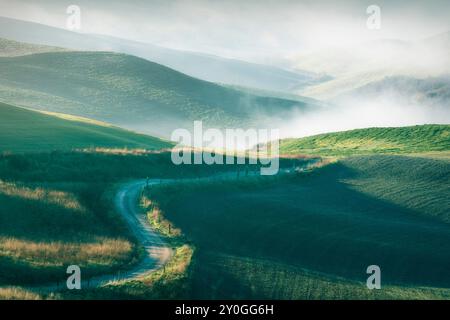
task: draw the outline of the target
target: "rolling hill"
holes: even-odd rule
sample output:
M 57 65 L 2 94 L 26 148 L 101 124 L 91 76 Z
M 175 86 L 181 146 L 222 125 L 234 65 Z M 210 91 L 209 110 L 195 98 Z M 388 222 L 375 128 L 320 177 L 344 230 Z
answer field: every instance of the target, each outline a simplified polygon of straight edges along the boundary
M 281 141 L 280 152 L 283 154 L 312 154 L 328 156 L 337 156 L 356 155 L 380 153 L 415 153 L 439 151 L 450 151 L 450 125 L 423 125 L 416 126 L 393 128 L 375 128 L 361 129 L 332 133 L 322 134 L 303 138 L 293 139 L 286 139 Z
M 0 37 L 30 43 L 68 48 L 76 50 L 105 51 L 111 51 L 133 55 L 164 65 L 196 78 L 213 82 L 250 87 L 274 91 L 283 91 L 288 92 L 295 88 L 302 88 L 310 85 L 317 84 L 329 79 L 329 77 L 311 72 L 291 71 L 277 67 L 258 64 L 194 52 L 182 51 L 161 47 L 155 45 L 100 35 L 82 34 L 40 24 L 3 17 L 0 17 Z
M 138 134 L 115 127 L 107 124 L 65 115 L 50 115 L 24 109 L 0 103 L 0 152 L 11 152 L 15 153 L 32 152 L 41 152 L 57 150 L 66 151 L 77 149 L 96 147 L 111 148 L 132 148 L 155 149 L 167 148 L 171 146 L 169 142 L 148 136 Z
M 43 110 L 71 114 L 108 122 L 122 127 L 165 137 L 169 137 L 173 129 L 192 126 L 193 120 L 202 120 L 208 125 L 222 128 L 230 126 L 269 126 L 267 119 L 272 116 L 280 117 L 287 116 L 294 110 L 303 110 L 314 105 L 298 101 L 259 96 L 193 78 L 163 66 L 137 57 L 121 54 L 102 52 L 56 52 L 14 57 L 0 58 L 0 100 L 17 105 Z

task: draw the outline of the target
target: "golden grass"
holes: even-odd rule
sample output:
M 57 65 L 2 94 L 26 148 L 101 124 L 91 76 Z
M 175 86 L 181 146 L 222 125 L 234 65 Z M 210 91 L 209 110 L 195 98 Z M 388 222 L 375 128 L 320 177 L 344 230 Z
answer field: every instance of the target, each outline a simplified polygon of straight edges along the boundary
M 42 298 L 41 296 L 37 294 L 18 287 L 6 287 L 4 288 L 0 288 L 0 300 L 41 300 Z
M 40 266 L 58 266 L 75 263 L 82 264 L 111 265 L 120 263 L 127 259 L 132 251 L 132 245 L 129 241 L 118 239 L 98 238 L 97 242 L 87 243 L 48 242 L 36 242 L 12 238 L 0 238 L 0 256 L 9 257 L 18 260 L 26 261 L 33 265 Z
M 155 271 L 143 277 L 142 282 L 147 285 L 151 285 L 156 282 L 159 281 L 169 282 L 179 278 L 187 275 L 188 268 L 191 262 L 194 251 L 192 247 L 186 244 L 175 249 L 174 254 L 170 261 L 165 265 L 165 267 Z
M 187 244 L 183 244 L 174 248 L 174 254 L 168 263 L 163 267 L 132 280 L 126 280 L 110 282 L 105 286 L 91 292 L 90 298 L 99 299 L 115 299 L 122 297 L 126 299 L 185 299 L 189 290 L 189 278 L 191 261 L 195 250 Z M 68 295 L 66 291 L 63 296 L 57 297 L 61 299 L 73 299 L 75 296 Z
M 56 112 L 44 111 L 39 110 L 36 112 L 39 112 L 48 115 L 60 118 L 65 120 L 79 122 L 96 125 L 98 126 L 109 127 L 114 127 L 113 125 L 105 122 L 92 119 L 73 115 L 60 113 Z M 33 109 L 29 109 L 27 110 L 35 111 L 37 111 Z
M 62 191 L 54 190 L 50 190 L 39 187 L 40 188 L 32 188 L 20 186 L 16 184 L 2 181 L 0 179 L 0 194 L 8 196 L 21 198 L 27 200 L 33 200 L 55 205 L 71 210 L 79 212 L 86 212 L 86 210 L 80 203 L 77 198 L 73 194 Z
M 166 219 L 157 202 L 150 199 L 144 195 L 141 199 L 141 206 L 147 210 L 147 217 L 150 224 L 157 232 L 167 237 L 181 237 L 182 233 L 181 229 L 175 227 L 170 221 Z

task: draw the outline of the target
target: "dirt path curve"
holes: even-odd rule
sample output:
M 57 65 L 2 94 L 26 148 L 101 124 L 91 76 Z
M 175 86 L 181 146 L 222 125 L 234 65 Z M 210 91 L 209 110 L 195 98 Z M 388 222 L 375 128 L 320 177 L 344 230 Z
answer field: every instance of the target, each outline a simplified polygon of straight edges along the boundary
M 112 282 L 125 280 L 136 279 L 162 267 L 169 261 L 173 254 L 173 250 L 169 247 L 150 225 L 145 214 L 142 213 L 138 203 L 140 194 L 147 183 L 145 179 L 131 182 L 125 183 L 120 186 L 114 198 L 114 205 L 116 210 L 127 224 L 132 233 L 136 238 L 145 251 L 144 257 L 133 267 L 129 270 L 119 273 L 109 274 L 93 277 L 89 279 L 83 279 L 83 272 L 81 269 L 81 289 L 88 288 L 99 287 Z M 36 286 L 25 286 L 29 289 L 41 293 L 49 293 L 58 291 L 66 288 L 66 282 L 62 283 L 49 283 Z M 148 182 L 149 186 L 161 183 L 161 179 L 153 179 Z M 164 180 L 165 184 L 173 180 Z
M 145 255 L 141 262 L 132 269 L 120 276 L 120 280 L 133 278 L 137 278 L 149 272 L 160 268 L 169 261 L 173 253 L 171 248 L 167 246 L 160 236 L 151 227 L 147 219 L 146 215 L 141 213 L 138 203 L 141 192 L 146 184 L 146 180 L 140 180 L 122 185 L 117 193 L 114 201 L 117 212 L 120 213 L 135 237 L 145 250 Z M 148 181 L 150 186 L 159 183 L 160 179 Z
M 121 184 L 116 193 L 114 199 L 114 204 L 116 211 L 120 214 L 139 243 L 144 248 L 145 252 L 144 256 L 141 261 L 129 270 L 119 273 L 101 275 L 87 279 L 83 279 L 83 272 L 81 269 L 81 288 L 88 288 L 99 287 L 113 282 L 134 279 L 138 279 L 143 276 L 164 266 L 170 260 L 173 255 L 173 250 L 165 243 L 163 239 L 150 225 L 145 214 L 142 213 L 138 203 L 140 195 L 144 187 L 148 184 L 150 186 L 162 183 L 166 184 L 171 183 L 197 181 L 211 181 L 219 179 L 235 179 L 235 173 L 225 173 L 201 178 L 171 179 L 163 179 L 137 180 Z M 49 293 L 67 289 L 65 281 L 64 283 L 50 283 L 33 286 L 25 286 L 26 288 L 39 293 Z

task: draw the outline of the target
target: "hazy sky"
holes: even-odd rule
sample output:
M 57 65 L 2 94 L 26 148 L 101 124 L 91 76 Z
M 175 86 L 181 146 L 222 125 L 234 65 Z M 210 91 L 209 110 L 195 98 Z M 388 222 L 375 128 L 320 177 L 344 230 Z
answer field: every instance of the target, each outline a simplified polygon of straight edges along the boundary
M 414 40 L 450 30 L 450 20 L 448 16 L 450 9 L 450 0 L 417 1 L 345 0 L 335 1 L 321 0 L 289 1 L 242 0 L 236 1 L 152 0 L 124 1 L 62 0 L 22 1 L 0 0 L 0 15 L 64 28 L 66 24 L 66 8 L 73 3 L 81 8 L 82 32 L 105 34 L 130 39 L 153 43 L 168 47 L 205 52 L 249 60 L 265 57 L 269 58 L 332 45 L 368 41 L 379 38 L 391 38 L 407 40 Z M 366 26 L 367 17 L 366 8 L 373 3 L 381 7 L 381 30 L 369 30 Z

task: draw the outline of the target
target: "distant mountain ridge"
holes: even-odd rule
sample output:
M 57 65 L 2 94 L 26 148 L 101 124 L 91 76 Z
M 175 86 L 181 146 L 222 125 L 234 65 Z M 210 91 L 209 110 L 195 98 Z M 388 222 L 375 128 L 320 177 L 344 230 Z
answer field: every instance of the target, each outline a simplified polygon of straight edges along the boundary
M 295 72 L 276 67 L 252 63 L 193 52 L 175 50 L 144 43 L 106 36 L 77 33 L 36 23 L 0 17 L 0 37 L 18 41 L 66 48 L 78 50 L 103 51 L 111 51 L 133 55 L 164 65 L 193 77 L 212 82 L 258 88 L 266 90 L 289 92 L 295 88 L 302 88 L 328 80 L 329 77 L 311 72 Z

